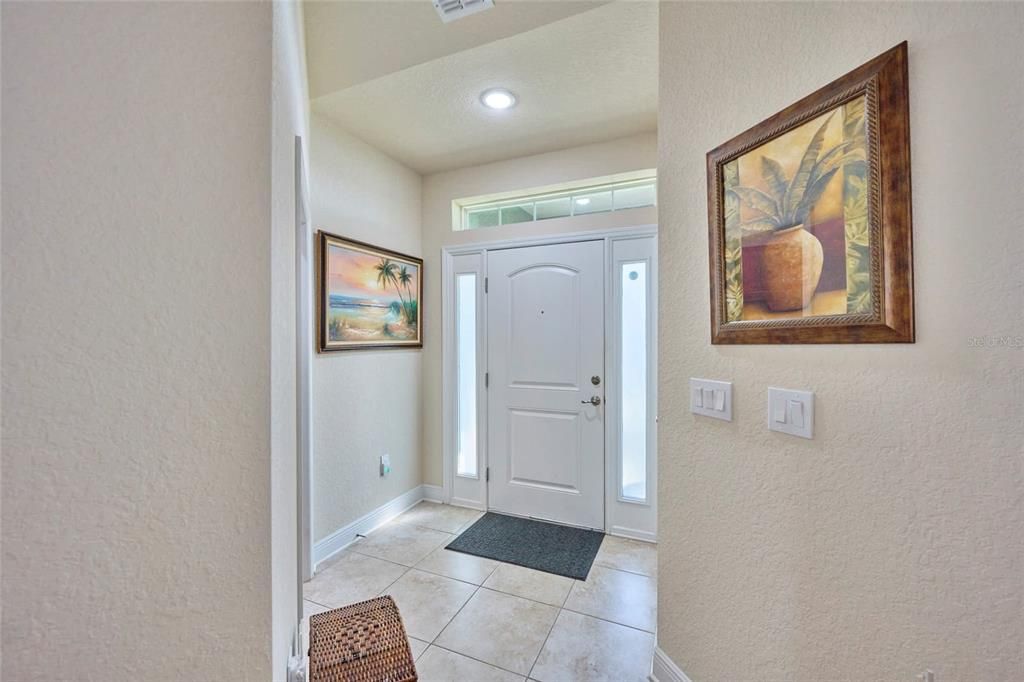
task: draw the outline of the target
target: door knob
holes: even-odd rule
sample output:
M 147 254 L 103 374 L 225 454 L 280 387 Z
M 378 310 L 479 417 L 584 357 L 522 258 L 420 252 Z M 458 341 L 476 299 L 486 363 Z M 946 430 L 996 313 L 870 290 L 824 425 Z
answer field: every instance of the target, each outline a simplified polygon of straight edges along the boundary
M 599 406 L 602 402 L 602 399 L 598 396 L 594 395 L 589 400 L 585 400 L 581 401 L 581 404 L 590 404 L 595 406 Z

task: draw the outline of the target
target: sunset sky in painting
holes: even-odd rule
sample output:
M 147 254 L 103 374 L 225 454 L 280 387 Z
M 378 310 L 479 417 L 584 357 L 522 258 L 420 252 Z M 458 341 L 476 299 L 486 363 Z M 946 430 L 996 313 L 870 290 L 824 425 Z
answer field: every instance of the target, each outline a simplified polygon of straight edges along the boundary
M 361 298 L 367 298 L 386 303 L 399 299 L 398 294 L 392 283 L 385 290 L 378 284 L 376 266 L 382 260 L 378 256 L 348 249 L 333 244 L 328 246 L 328 275 L 329 293 Z M 399 269 L 405 265 L 413 279 L 409 286 L 413 298 L 418 300 L 418 266 L 392 257 Z M 401 289 L 405 295 L 405 286 Z

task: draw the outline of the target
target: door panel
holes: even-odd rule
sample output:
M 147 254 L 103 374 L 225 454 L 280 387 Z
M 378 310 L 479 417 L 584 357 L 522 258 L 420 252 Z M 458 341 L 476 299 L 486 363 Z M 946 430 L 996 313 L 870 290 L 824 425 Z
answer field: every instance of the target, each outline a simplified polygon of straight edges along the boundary
M 509 441 L 507 447 L 509 478 L 511 484 L 568 491 L 579 492 L 580 485 L 581 441 L 581 426 L 578 414 L 518 409 L 509 409 L 508 426 Z M 533 454 L 553 452 L 562 454 L 558 457 L 540 457 Z
M 525 268 L 508 276 L 509 296 L 509 329 L 510 343 L 508 349 L 509 384 L 515 386 L 528 386 L 577 390 L 578 362 L 576 357 L 567 358 L 563 353 L 552 353 L 549 349 L 560 347 L 565 340 L 579 337 L 579 317 L 576 310 L 580 296 L 578 282 L 580 273 L 567 268 L 548 265 L 540 265 Z
M 603 385 L 592 385 L 591 377 L 604 375 L 604 243 L 596 241 L 494 251 L 488 253 L 488 369 L 491 378 L 488 396 L 488 448 L 490 465 L 489 504 L 495 510 L 593 528 L 604 528 L 604 407 L 585 402 L 593 397 L 604 398 Z

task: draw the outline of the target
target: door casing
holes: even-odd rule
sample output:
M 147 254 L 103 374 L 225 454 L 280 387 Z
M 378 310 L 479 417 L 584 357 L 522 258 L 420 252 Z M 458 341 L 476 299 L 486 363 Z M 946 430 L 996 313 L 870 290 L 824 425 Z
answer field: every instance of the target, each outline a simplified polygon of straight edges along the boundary
M 653 343 L 649 348 L 651 366 L 648 393 L 648 425 L 651 446 L 647 502 L 642 504 L 623 500 L 618 493 L 618 477 L 611 475 L 618 460 L 618 427 L 609 416 L 605 421 L 605 528 L 607 533 L 652 542 L 657 541 L 657 463 L 656 448 L 657 404 L 657 367 L 656 344 L 657 316 L 657 224 L 649 224 L 611 230 L 585 231 L 557 235 L 476 242 L 469 244 L 441 247 L 442 280 L 442 368 L 443 502 L 483 510 L 487 509 L 487 486 L 482 473 L 488 465 L 486 442 L 487 390 L 478 391 L 478 417 L 482 423 L 478 428 L 482 495 L 476 500 L 454 498 L 456 423 L 454 316 L 454 258 L 479 254 L 477 274 L 486 280 L 486 252 L 492 250 L 598 240 L 604 240 L 605 286 L 604 296 L 606 336 L 616 332 L 610 327 L 617 318 L 610 309 L 614 302 L 612 271 L 615 266 L 613 252 L 614 242 L 652 238 L 654 270 L 652 280 L 654 294 L 649 302 Z M 605 371 L 610 380 L 617 367 L 616 359 L 611 356 L 614 345 L 606 343 Z M 486 304 L 477 316 L 481 335 L 487 336 Z M 478 385 L 483 386 L 484 367 L 478 363 L 481 379 Z M 486 350 L 486 338 L 482 338 L 482 346 Z

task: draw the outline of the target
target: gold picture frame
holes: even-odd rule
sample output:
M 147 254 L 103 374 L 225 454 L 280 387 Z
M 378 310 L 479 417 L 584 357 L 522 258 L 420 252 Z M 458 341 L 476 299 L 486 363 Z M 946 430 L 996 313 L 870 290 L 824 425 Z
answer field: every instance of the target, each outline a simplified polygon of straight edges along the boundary
M 908 343 L 914 341 L 907 47 L 904 42 L 709 152 L 707 158 L 712 344 L 842 343 Z
M 320 230 L 318 234 L 318 352 L 376 349 L 422 348 L 422 321 L 423 259 L 342 237 Z

